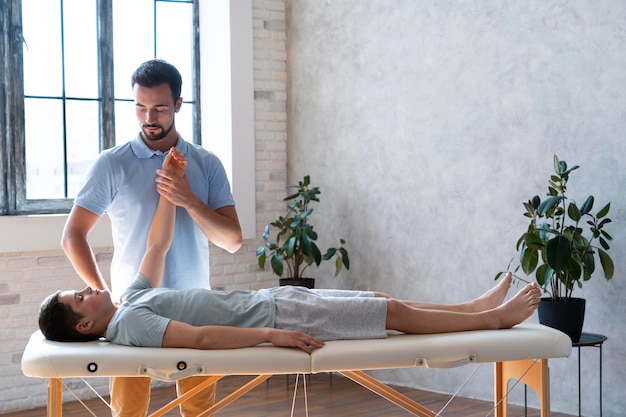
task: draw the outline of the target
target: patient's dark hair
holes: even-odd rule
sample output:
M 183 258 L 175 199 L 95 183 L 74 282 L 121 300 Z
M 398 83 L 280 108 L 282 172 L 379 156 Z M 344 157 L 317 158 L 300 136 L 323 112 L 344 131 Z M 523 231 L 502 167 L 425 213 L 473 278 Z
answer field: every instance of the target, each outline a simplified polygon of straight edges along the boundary
M 70 306 L 60 302 L 59 297 L 61 291 L 57 291 L 46 298 L 42 303 L 39 310 L 39 327 L 44 336 L 50 340 L 62 342 L 79 342 L 96 340 L 100 337 L 92 334 L 84 334 L 77 331 L 76 326 L 82 317 L 79 313 L 75 312 Z
M 175 102 L 180 98 L 182 82 L 182 78 L 178 70 L 172 65 L 162 60 L 155 59 L 143 63 L 136 69 L 131 78 L 131 85 L 133 88 L 135 84 L 139 84 L 141 86 L 151 88 L 166 83 L 170 86 L 174 102 Z

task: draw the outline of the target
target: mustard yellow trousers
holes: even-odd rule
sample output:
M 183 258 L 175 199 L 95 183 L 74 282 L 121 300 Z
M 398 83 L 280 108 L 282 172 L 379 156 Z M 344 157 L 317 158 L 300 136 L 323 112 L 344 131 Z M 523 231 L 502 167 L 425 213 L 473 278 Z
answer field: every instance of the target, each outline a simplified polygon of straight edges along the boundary
M 151 377 L 110 377 L 110 385 L 112 417 L 145 417 L 148 413 L 150 398 Z M 215 384 L 213 384 L 203 390 L 179 406 L 182 417 L 195 417 L 199 415 L 208 408 L 213 405 L 215 398 Z M 207 378 L 202 376 L 195 376 L 182 379 L 177 382 L 177 392 L 179 396 L 193 388 Z

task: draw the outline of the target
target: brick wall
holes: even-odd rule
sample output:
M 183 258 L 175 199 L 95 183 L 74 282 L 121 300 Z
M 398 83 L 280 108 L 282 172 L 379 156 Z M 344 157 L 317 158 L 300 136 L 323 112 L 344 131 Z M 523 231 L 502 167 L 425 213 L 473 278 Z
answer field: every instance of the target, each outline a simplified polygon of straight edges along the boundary
M 45 405 L 47 380 L 23 377 L 20 366 L 22 353 L 30 335 L 37 329 L 37 313 L 39 304 L 49 294 L 59 289 L 80 288 L 84 285 L 61 250 L 53 251 L 26 253 L 0 253 L 0 413 L 25 409 Z M 112 250 L 105 248 L 96 251 L 96 256 L 103 273 L 109 269 Z M 82 398 L 90 398 L 94 396 L 78 384 L 76 380 L 67 380 L 66 384 Z M 102 378 L 90 381 L 100 394 L 107 392 L 108 381 Z M 64 394 L 64 400 L 71 400 L 71 395 L 67 390 Z
M 21 355 L 30 335 L 37 329 L 36 319 L 38 306 L 45 296 L 58 289 L 69 288 L 81 288 L 82 283 L 61 250 L 27 253 L 0 253 L 0 413 L 28 409 L 45 405 L 47 380 L 24 377 L 21 372 Z M 287 177 L 286 155 L 287 141 L 286 103 L 287 97 L 285 10 L 284 1 L 253 0 L 254 49 L 256 176 L 256 216 L 258 237 L 263 226 L 284 210 L 283 199 Z M 230 254 L 215 247 L 211 248 L 212 287 L 230 289 L 234 288 L 255 289 L 275 285 L 277 280 L 267 271 L 260 271 L 256 263 L 255 251 L 260 244 L 259 239 L 245 240 L 243 247 L 235 254 Z M 80 380 L 68 379 L 64 381 L 72 391 L 81 398 L 94 398 L 94 394 L 89 391 Z M 109 270 L 112 248 L 95 248 L 98 263 L 104 274 Z M 100 395 L 108 394 L 108 379 L 96 378 L 88 381 Z M 70 392 L 64 389 L 64 401 L 74 400 Z

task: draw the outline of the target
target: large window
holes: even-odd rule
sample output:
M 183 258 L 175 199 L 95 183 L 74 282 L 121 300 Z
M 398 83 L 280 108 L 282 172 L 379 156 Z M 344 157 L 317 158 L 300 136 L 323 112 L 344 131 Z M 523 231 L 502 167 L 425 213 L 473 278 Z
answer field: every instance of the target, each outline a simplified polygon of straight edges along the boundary
M 0 13 L 0 55 L 3 70 L 0 74 L 0 135 L 3 151 L 0 160 L 0 214 L 31 214 L 68 212 L 84 174 L 101 150 L 129 141 L 138 133 L 130 82 L 130 75 L 140 63 L 153 58 L 163 59 L 175 65 L 183 77 L 183 109 L 177 114 L 177 128 L 187 140 L 200 144 L 198 26 L 198 0 L 5 0 L 6 7 Z

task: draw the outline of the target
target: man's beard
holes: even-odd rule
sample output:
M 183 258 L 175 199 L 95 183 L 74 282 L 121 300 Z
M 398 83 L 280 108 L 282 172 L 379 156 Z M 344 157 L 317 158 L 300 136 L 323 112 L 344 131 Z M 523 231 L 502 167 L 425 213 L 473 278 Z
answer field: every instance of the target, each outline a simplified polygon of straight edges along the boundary
M 172 130 L 174 126 L 173 121 L 168 129 L 163 129 L 163 127 L 159 125 L 148 125 L 146 124 L 142 125 L 142 131 L 144 138 L 150 141 L 157 141 L 162 139 L 166 137 Z M 158 127 L 161 129 L 160 132 L 154 132 L 152 133 L 145 130 L 146 127 Z

